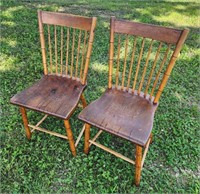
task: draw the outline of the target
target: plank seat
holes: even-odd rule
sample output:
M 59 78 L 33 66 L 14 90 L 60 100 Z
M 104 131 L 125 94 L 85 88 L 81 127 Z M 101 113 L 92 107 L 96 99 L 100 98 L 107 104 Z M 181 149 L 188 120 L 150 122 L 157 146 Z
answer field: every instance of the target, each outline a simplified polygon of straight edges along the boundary
M 151 133 L 153 125 L 153 120 L 155 111 L 157 106 L 143 97 L 126 92 L 115 89 L 107 89 L 105 93 L 97 100 L 88 105 L 81 113 L 79 116 L 79 119 L 85 122 L 102 129 L 106 131 L 121 137 L 139 145 L 144 146 L 147 142 Z
M 87 85 L 83 85 L 78 81 L 74 80 L 71 78 L 53 75 L 45 75 L 37 82 L 30 87 L 17 94 L 11 98 L 10 102 L 17 105 L 37 111 L 45 113 L 54 116 L 64 119 L 68 119 L 71 114 L 76 107 L 79 101 L 80 97 L 86 86 Z

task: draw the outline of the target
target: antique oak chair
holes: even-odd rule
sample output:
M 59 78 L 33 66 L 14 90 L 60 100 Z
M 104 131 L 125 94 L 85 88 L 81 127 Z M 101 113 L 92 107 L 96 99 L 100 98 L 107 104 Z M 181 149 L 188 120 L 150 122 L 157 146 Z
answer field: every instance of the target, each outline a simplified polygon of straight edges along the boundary
M 154 114 L 158 105 L 159 99 L 169 77 L 173 67 L 188 33 L 188 29 L 181 30 L 128 21 L 118 20 L 112 16 L 110 26 L 110 39 L 109 62 L 108 87 L 104 94 L 98 99 L 87 106 L 79 115 L 79 119 L 85 122 L 85 129 L 84 152 L 88 154 L 90 145 L 94 145 L 102 149 L 135 165 L 135 184 L 139 186 L 142 168 L 152 137 L 151 131 L 153 126 Z M 103 131 L 125 139 L 135 144 L 136 148 L 135 161 L 95 141 Z M 94 138 L 90 138 L 90 129 L 91 125 L 100 129 Z
M 91 18 L 67 14 L 42 11 L 38 11 L 38 17 L 40 37 L 44 74 L 42 78 L 33 85 L 11 98 L 11 103 L 19 106 L 22 116 L 27 138 L 30 139 L 33 131 L 37 130 L 69 140 L 71 151 L 74 156 L 76 155 L 76 148 L 81 135 L 80 133 L 75 145 L 74 143 L 73 134 L 70 126 L 69 119 L 80 101 L 81 101 L 84 108 L 86 105 L 86 101 L 83 95 L 83 92 L 86 86 L 86 79 L 88 71 L 88 67 L 91 53 L 94 35 L 94 31 L 96 24 L 96 17 Z M 44 129 L 39 125 L 50 115 L 64 120 L 67 136 L 51 131 Z M 29 124 L 25 108 L 45 113 L 45 116 L 35 125 Z

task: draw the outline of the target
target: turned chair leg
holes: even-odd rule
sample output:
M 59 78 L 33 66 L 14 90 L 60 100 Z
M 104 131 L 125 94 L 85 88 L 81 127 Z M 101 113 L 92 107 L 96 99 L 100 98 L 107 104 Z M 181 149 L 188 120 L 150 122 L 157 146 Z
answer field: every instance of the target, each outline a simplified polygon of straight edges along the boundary
M 69 120 L 64 120 L 64 124 L 66 129 L 67 136 L 68 136 L 70 148 L 73 155 L 74 156 L 76 156 L 76 151 L 74 142 L 73 135 L 70 125 Z
M 136 186 L 139 186 L 140 182 L 141 175 L 142 165 L 142 147 L 137 145 L 136 146 L 136 153 L 135 168 L 135 182 Z
M 87 105 L 87 104 L 86 100 L 84 96 L 84 94 L 81 94 L 80 100 L 81 100 L 83 107 L 84 109 Z
M 153 141 L 153 134 L 151 132 L 150 139 L 150 145 Z
M 26 109 L 22 107 L 20 107 L 20 110 L 22 117 L 25 130 L 27 139 L 30 140 L 31 138 L 31 133 L 30 129 L 28 125 L 28 120 L 27 116 Z
M 87 154 L 88 154 L 89 150 L 89 146 L 90 132 L 90 125 L 86 123 L 85 126 L 85 131 L 84 146 L 84 153 Z

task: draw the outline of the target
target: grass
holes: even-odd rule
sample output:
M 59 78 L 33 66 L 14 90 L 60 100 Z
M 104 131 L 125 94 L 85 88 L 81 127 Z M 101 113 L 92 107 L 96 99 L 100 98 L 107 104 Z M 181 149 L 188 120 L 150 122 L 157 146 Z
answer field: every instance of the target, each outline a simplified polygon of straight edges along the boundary
M 57 1 L 49 0 L 45 3 L 41 1 L 1 1 L 2 10 L 1 15 L 1 52 L 0 75 L 0 105 L 1 167 L 1 193 L 123 193 L 200 193 L 199 166 L 199 130 L 200 126 L 199 119 L 199 107 L 198 102 L 200 98 L 199 91 L 199 39 L 199 2 L 179 0 L 175 1 L 130 1 L 81 0 Z M 42 69 L 37 17 L 37 9 L 57 11 L 88 16 L 97 16 L 98 20 L 88 79 L 88 86 L 85 93 L 86 99 L 90 102 L 98 98 L 107 87 L 107 71 L 109 31 L 109 19 L 113 14 L 118 18 L 132 20 L 149 23 L 182 28 L 186 27 L 190 28 L 190 32 L 178 62 L 177 62 L 168 85 L 163 94 L 155 117 L 154 128 L 154 141 L 148 153 L 142 176 L 141 186 L 137 188 L 132 184 L 134 171 L 131 165 L 93 146 L 88 156 L 83 154 L 83 138 L 77 149 L 78 155 L 74 159 L 70 152 L 68 143 L 64 140 L 41 133 L 34 134 L 30 142 L 26 140 L 22 123 L 18 108 L 9 104 L 9 100 L 13 95 L 29 86 L 42 75 Z M 109 135 L 102 136 L 104 144 L 108 145 L 112 141 L 111 147 L 117 147 L 120 152 L 130 156 L 133 152 L 129 143 L 114 138 Z M 64 134 L 63 122 L 50 117 L 46 122 L 46 126 Z M 72 125 L 76 138 L 83 124 L 76 118 L 81 109 L 77 109 L 71 120 Z M 37 113 L 29 112 L 32 121 L 41 117 Z

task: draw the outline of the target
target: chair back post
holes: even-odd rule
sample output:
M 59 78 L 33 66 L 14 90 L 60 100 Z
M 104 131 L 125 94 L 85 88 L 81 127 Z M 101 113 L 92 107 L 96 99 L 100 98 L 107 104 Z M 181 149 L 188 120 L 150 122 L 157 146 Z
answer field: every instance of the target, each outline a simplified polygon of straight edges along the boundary
M 42 57 L 44 72 L 45 76 L 46 75 L 48 74 L 47 65 L 46 59 L 45 44 L 44 33 L 42 21 L 42 11 L 40 10 L 38 10 L 38 21 L 39 27 L 40 39 L 41 45 Z
M 113 63 L 114 47 L 114 34 L 115 22 L 115 18 L 113 15 L 110 20 L 110 42 L 109 57 L 109 67 L 108 82 L 108 88 L 110 89 L 112 86 L 112 73 Z
M 189 32 L 189 29 L 184 29 L 182 32 L 175 49 L 173 53 L 168 66 L 165 72 L 160 85 L 153 102 L 155 104 L 157 104 L 161 95 L 163 90 L 167 83 L 167 81 L 170 75 L 172 70 L 179 55 L 181 49 L 186 39 Z
M 94 38 L 94 30 L 96 26 L 96 24 L 97 18 L 95 17 L 92 18 L 92 23 L 90 31 L 89 41 L 88 46 L 86 57 L 85 65 L 84 69 L 84 73 L 82 81 L 82 84 L 84 85 L 86 84 L 87 72 L 88 74 L 88 69 L 90 58 L 91 53 L 92 49 L 93 42 Z

